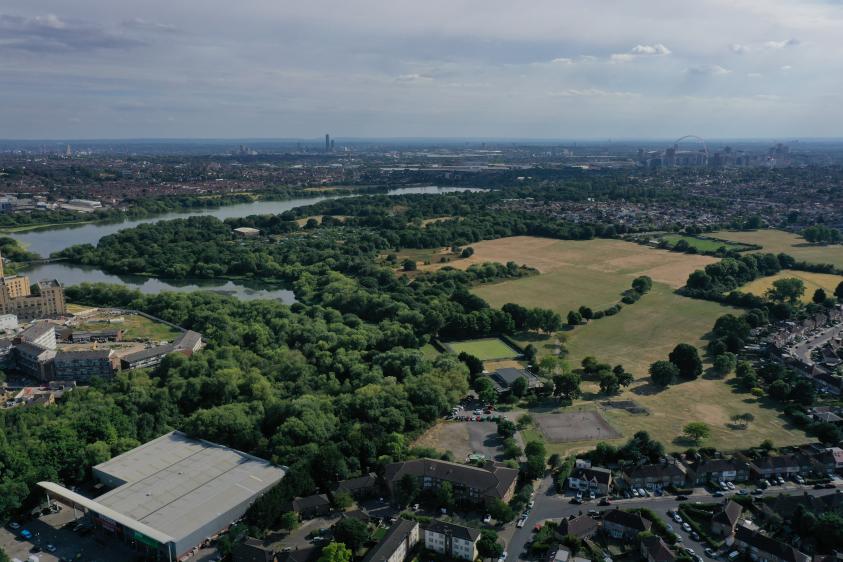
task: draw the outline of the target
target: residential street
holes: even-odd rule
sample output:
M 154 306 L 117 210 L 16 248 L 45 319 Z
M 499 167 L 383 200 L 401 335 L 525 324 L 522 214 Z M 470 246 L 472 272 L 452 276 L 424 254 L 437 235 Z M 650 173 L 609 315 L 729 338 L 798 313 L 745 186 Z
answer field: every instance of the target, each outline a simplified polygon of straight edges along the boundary
M 674 510 L 682 503 L 697 502 L 710 503 L 723 501 L 724 498 L 716 498 L 702 488 L 698 488 L 686 501 L 680 502 L 672 495 L 613 500 L 611 506 L 598 506 L 598 500 L 585 502 L 581 505 L 570 504 L 571 496 L 558 494 L 554 490 L 552 478 L 548 476 L 544 478 L 536 489 L 534 506 L 524 527 L 518 530 L 513 523 L 499 534 L 505 543 L 509 561 L 521 561 L 528 560 L 525 550 L 526 545 L 531 539 L 533 527 L 538 523 L 551 519 L 558 521 L 571 515 L 584 514 L 593 509 L 603 511 L 617 508 L 626 509 L 645 507 L 663 516 L 681 538 L 684 545 L 691 548 L 705 560 L 712 561 L 703 552 L 705 546 L 692 540 L 666 513 L 670 510 Z M 839 493 L 835 490 L 817 490 L 788 483 L 784 486 L 776 486 L 765 490 L 764 496 L 775 496 L 779 494 L 788 494 L 793 495 L 805 493 L 816 496 Z M 733 496 L 737 492 L 730 492 L 724 496 Z

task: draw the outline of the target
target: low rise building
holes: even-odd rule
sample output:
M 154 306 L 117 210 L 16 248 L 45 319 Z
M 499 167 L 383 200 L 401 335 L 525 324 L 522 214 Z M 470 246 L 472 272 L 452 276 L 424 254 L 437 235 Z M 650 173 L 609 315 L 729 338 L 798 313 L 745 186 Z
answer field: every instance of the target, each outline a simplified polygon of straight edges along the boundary
M 697 485 L 704 485 L 711 482 L 744 482 L 748 480 L 750 476 L 750 468 L 748 463 L 735 459 L 708 459 L 706 460 L 700 460 L 691 464 L 686 464 L 688 471 L 690 482 Z
M 163 359 L 165 357 L 174 351 L 172 344 L 164 344 L 124 355 L 120 360 L 122 369 L 129 370 L 143 368 L 150 368 L 159 365 Z
M 542 381 L 533 373 L 527 369 L 507 368 L 500 368 L 488 375 L 498 393 L 502 393 L 507 391 L 511 388 L 515 381 L 523 377 L 527 383 L 527 388 L 537 388 L 543 386 Z
M 604 496 L 609 494 L 612 484 L 612 471 L 608 469 L 597 467 L 578 469 L 568 478 L 568 486 L 570 489 L 577 490 L 584 493 L 591 493 L 596 496 Z
M 599 521 L 587 515 L 572 516 L 561 520 L 558 527 L 557 534 L 562 537 L 572 535 L 581 539 L 591 537 L 596 534 L 600 527 Z
M 810 562 L 812 558 L 794 547 L 766 535 L 759 531 L 744 526 L 740 526 L 736 529 L 734 546 L 747 554 L 754 560 L 760 562 Z
M 105 378 L 112 378 L 119 366 L 119 362 L 114 351 L 110 349 L 93 349 L 91 350 L 69 351 L 58 351 L 54 358 L 54 376 L 61 379 L 74 380 L 89 380 L 94 377 Z
M 371 548 L 364 558 L 362 562 L 403 562 L 419 542 L 420 538 L 420 528 L 417 522 L 399 518 L 396 523 L 392 525 L 384 537 L 378 544 Z
M 642 539 L 641 544 L 641 553 L 643 558 L 648 562 L 674 562 L 676 558 L 673 552 L 660 536 L 652 535 Z
M 755 478 L 766 479 L 777 477 L 789 478 L 795 475 L 807 473 L 813 469 L 813 464 L 808 456 L 797 454 L 787 454 L 785 455 L 779 455 L 763 456 L 750 462 L 751 473 Z
M 249 227 L 239 227 L 232 230 L 237 235 L 243 237 L 256 237 L 260 235 L 260 229 Z
M 743 510 L 742 506 L 730 499 L 725 502 L 722 506 L 713 513 L 710 524 L 711 532 L 716 536 L 731 536 L 734 532 Z
M 13 314 L 0 314 L 0 331 L 9 332 L 13 331 L 18 329 L 19 325 L 17 316 Z
M 455 496 L 460 500 L 477 503 L 494 500 L 508 501 L 513 497 L 518 476 L 518 471 L 496 463 L 490 463 L 483 467 L 479 467 L 432 459 L 416 459 L 387 465 L 385 471 L 385 481 L 390 491 L 394 496 L 398 482 L 406 475 L 415 478 L 422 490 L 436 490 L 445 482 L 449 482 L 453 487 Z
M 478 557 L 477 544 L 481 534 L 479 530 L 440 521 L 434 521 L 426 526 L 424 530 L 424 544 L 426 549 L 452 558 L 473 561 Z
M 45 348 L 35 344 L 24 342 L 15 346 L 14 350 L 15 364 L 18 370 L 23 373 L 36 378 L 42 381 L 50 381 L 53 377 L 53 360 L 56 354 L 55 350 Z
M 237 544 L 232 548 L 231 553 L 232 562 L 278 562 L 278 558 L 274 550 L 264 544 L 261 540 L 247 536 L 245 540 Z
M 652 522 L 642 517 L 636 513 L 627 512 L 617 508 L 606 512 L 605 511 L 602 519 L 602 528 L 605 533 L 611 537 L 618 540 L 634 540 L 640 532 L 649 531 L 652 526 Z
M 624 471 L 622 480 L 626 486 L 637 489 L 642 488 L 650 489 L 663 488 L 671 486 L 678 487 L 684 486 L 687 478 L 687 471 L 686 467 L 672 458 L 664 462 L 656 464 L 647 464 L 629 468 Z
M 357 499 L 362 499 L 371 495 L 377 490 L 377 476 L 374 472 L 358 477 L 345 480 L 339 482 L 334 492 L 335 494 L 340 493 L 347 493 Z
M 331 505 L 329 498 L 324 494 L 316 494 L 304 497 L 296 497 L 290 503 L 287 510 L 297 513 L 304 519 L 309 519 L 329 514 L 330 513 Z

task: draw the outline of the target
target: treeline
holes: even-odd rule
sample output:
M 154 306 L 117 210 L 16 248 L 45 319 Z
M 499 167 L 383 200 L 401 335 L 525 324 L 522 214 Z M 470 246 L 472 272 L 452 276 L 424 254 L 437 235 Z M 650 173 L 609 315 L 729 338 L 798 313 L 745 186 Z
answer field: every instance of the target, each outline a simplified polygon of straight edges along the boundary
M 331 486 L 338 479 L 379 470 L 383 463 L 408 456 L 412 438 L 445 413 L 468 391 L 468 369 L 454 357 L 446 354 L 431 362 L 416 349 L 424 341 L 402 322 L 366 323 L 356 316 L 320 306 L 286 305 L 270 301 L 241 302 L 231 298 L 206 293 L 145 295 L 118 286 L 85 285 L 67 288 L 70 301 L 138 309 L 202 333 L 210 344 L 206 350 L 189 358 L 179 355 L 168 356 L 154 372 L 124 372 L 111 382 L 98 381 L 90 388 L 68 393 L 52 408 L 19 408 L 0 411 L 0 514 L 30 505 L 39 496 L 33 484 L 42 479 L 72 485 L 88 479 L 90 466 L 175 428 L 291 466 L 280 493 L 285 497 L 308 494 Z

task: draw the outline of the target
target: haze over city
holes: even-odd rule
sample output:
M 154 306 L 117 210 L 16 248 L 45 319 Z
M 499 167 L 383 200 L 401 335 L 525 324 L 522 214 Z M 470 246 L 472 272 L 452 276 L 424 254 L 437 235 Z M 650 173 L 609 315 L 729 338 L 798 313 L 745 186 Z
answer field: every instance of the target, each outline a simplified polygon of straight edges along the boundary
M 151 1 L 139 2 L 31 0 L 8 0 L 0 10 L 0 137 L 9 139 L 174 137 L 179 138 L 312 138 L 328 130 L 338 137 L 673 138 L 692 132 L 707 137 L 776 138 L 835 137 L 842 117 L 843 56 L 843 3 L 832 1 L 742 0 L 703 0 L 695 2 L 538 0 L 527 3 L 458 0 L 419 2 L 338 1 L 290 2 Z

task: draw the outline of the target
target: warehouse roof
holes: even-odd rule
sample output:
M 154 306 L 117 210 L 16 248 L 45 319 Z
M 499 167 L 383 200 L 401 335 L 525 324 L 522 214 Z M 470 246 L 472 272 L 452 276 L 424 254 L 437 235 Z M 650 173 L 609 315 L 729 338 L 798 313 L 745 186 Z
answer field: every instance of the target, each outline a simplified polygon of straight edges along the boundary
M 90 502 L 86 507 L 138 530 L 138 523 L 142 528 L 156 530 L 158 537 L 169 536 L 178 541 L 190 535 L 230 509 L 249 501 L 283 479 L 285 470 L 266 461 L 226 447 L 190 438 L 181 432 L 171 432 L 95 467 L 95 471 L 125 483 Z M 120 520 L 113 515 L 120 514 Z

